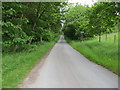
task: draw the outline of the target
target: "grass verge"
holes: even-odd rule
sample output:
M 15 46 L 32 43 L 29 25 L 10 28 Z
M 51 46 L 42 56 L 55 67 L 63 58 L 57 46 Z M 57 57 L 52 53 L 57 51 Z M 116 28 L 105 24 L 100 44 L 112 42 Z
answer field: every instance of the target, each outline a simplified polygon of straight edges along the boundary
M 14 88 L 18 86 L 16 85 L 19 85 L 28 74 L 31 70 L 40 60 L 46 53 L 47 52 L 53 47 L 56 42 L 57 41 L 54 41 L 50 42 L 44 42 L 41 44 L 36 45 L 36 46 L 32 52 L 26 51 L 17 53 L 7 54 L 3 55 L 2 60 L 3 61 L 2 64 L 3 62 L 2 67 L 2 88 Z
M 109 39 L 105 40 L 105 35 L 102 36 L 102 41 L 100 42 L 98 42 L 98 38 L 97 37 L 92 40 L 87 40 L 82 42 L 78 41 L 72 41 L 70 42 L 69 40 L 69 44 L 78 51 L 85 56 L 85 57 L 94 62 L 105 67 L 115 73 L 118 74 L 118 35 L 117 33 L 112 33 L 114 34 L 110 34 L 109 33 L 108 38 Z M 115 43 L 113 39 L 114 35 L 116 35 L 117 37 L 117 39 Z

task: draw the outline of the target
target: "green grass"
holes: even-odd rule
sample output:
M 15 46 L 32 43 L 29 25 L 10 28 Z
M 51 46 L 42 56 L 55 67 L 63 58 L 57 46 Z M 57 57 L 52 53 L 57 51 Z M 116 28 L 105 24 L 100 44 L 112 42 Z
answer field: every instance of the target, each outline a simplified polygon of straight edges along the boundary
M 31 52 L 26 51 L 18 53 L 7 54 L 3 55 L 2 60 L 3 65 L 1 66 L 3 67 L 2 70 L 2 87 L 5 88 L 14 88 L 21 83 L 22 83 L 23 79 L 27 76 L 30 71 L 40 60 L 46 53 L 47 52 L 52 48 L 55 43 L 55 41 L 51 41 L 53 42 L 45 42 L 36 46 L 35 49 Z
M 71 46 L 77 50 L 87 58 L 92 61 L 96 63 L 105 67 L 115 73 L 118 74 L 118 35 L 117 33 L 112 33 L 114 34 L 109 34 L 108 37 L 107 41 L 105 38 L 105 35 L 102 36 L 102 41 L 100 42 L 98 41 L 98 37 L 96 37 L 92 40 L 87 40 L 82 42 L 78 41 L 73 41 L 69 42 Z M 116 35 L 117 37 L 117 39 L 115 43 L 114 42 L 114 35 Z

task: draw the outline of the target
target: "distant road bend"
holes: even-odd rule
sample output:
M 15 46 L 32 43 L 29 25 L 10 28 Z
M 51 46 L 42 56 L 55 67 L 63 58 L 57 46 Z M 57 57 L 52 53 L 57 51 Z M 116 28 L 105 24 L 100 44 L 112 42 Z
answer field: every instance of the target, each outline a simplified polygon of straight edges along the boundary
M 102 67 L 90 61 L 78 52 L 75 50 L 65 41 L 63 36 L 61 36 L 60 39 L 57 44 L 53 47 L 48 56 L 37 65 L 36 66 L 30 73 L 29 75 L 24 81 L 22 85 L 20 85 L 20 88 L 118 88 L 118 77 L 117 75 Z

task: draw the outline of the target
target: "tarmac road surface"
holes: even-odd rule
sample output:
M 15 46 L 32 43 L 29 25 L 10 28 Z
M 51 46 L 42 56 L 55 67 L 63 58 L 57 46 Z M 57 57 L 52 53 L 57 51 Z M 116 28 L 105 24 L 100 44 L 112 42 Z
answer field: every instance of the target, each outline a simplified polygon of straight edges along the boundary
M 28 76 L 24 81 L 19 87 L 22 88 L 118 88 L 118 76 L 110 71 L 106 69 L 101 66 L 89 61 L 89 60 L 75 50 L 65 41 L 63 36 L 61 36 L 59 41 L 58 42 L 52 49 L 47 57 L 44 58 L 44 60 L 40 61 L 40 63 L 32 70 Z

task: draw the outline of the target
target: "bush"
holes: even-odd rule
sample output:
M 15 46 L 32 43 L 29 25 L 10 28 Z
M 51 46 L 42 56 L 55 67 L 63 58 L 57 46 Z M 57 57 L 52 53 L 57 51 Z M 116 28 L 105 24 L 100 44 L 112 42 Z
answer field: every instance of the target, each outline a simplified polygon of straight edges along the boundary
M 71 24 L 67 24 L 63 29 L 63 31 L 65 35 L 66 36 L 71 39 L 76 39 L 77 38 L 75 34 L 76 34 L 76 25 L 72 23 L 73 24 L 69 23 Z
M 45 29 L 42 33 L 42 36 L 43 40 L 47 41 L 51 41 L 54 37 L 54 33 L 50 30 Z

